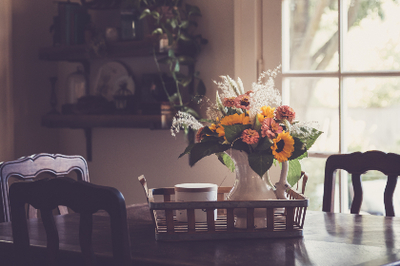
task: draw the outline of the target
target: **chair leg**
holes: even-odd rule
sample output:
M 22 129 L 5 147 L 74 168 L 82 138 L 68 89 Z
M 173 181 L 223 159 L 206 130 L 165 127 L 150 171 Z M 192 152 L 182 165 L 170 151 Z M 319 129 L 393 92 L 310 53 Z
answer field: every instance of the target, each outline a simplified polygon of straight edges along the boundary
M 90 214 L 84 213 L 86 214 L 81 213 L 80 215 L 80 219 L 79 238 L 81 249 L 84 258 L 85 264 L 86 265 L 96 265 L 96 260 L 92 246 L 92 227 L 93 225 L 92 214 Z
M 354 214 L 359 214 L 360 211 L 363 198 L 363 192 L 361 182 L 361 174 L 352 174 L 352 181 L 354 193 L 354 196 L 353 201 L 351 207 L 351 213 Z
M 45 227 L 47 240 L 48 265 L 57 265 L 57 255 L 59 248 L 59 238 L 57 229 L 52 212 L 52 210 L 45 210 L 41 209 L 40 212 L 44 227 Z
M 388 180 L 386 186 L 384 194 L 384 201 L 386 216 L 394 216 L 393 197 L 394 191 L 396 187 L 397 181 L 397 176 L 388 176 Z

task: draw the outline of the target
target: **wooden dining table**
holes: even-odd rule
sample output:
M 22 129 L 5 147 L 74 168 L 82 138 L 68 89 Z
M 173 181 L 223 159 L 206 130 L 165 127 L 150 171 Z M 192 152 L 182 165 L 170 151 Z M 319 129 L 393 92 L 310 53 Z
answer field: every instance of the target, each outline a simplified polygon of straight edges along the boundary
M 303 232 L 303 236 L 286 238 L 211 240 L 170 242 L 156 241 L 154 227 L 147 204 L 136 204 L 127 207 L 130 233 L 132 265 L 250 265 L 383 265 L 400 265 L 400 218 L 365 215 L 330 213 L 315 211 L 307 211 Z M 55 217 L 60 239 L 60 256 L 79 259 L 80 253 L 78 234 L 79 214 L 68 214 Z M 112 254 L 108 215 L 101 212 L 94 215 L 93 238 L 94 250 L 99 261 L 104 263 L 111 262 Z M 41 256 L 45 255 L 46 237 L 40 219 L 30 219 L 28 223 L 30 232 L 31 244 L 34 256 Z M 14 255 L 12 242 L 11 223 L 0 223 L 0 265 L 8 265 Z

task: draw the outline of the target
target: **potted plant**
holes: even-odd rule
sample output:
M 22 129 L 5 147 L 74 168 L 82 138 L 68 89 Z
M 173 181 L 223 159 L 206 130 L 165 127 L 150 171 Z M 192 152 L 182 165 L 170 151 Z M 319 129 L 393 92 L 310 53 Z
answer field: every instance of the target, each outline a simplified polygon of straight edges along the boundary
M 197 25 L 196 18 L 201 16 L 200 9 L 196 6 L 185 3 L 183 0 L 125 0 L 127 5 L 142 10 L 140 19 L 146 19 L 152 35 L 157 36 L 159 40 L 159 45 L 154 46 L 153 52 L 154 58 L 160 77 L 163 89 L 170 104 L 174 111 L 182 111 L 190 113 L 198 118 L 199 116 L 193 107 L 192 103 L 198 103 L 205 94 L 206 89 L 203 82 L 200 77 L 199 72 L 195 70 L 195 63 L 203 45 L 209 42 L 196 32 Z M 167 87 L 166 79 L 173 79 L 173 89 Z M 165 64 L 168 66 L 166 76 L 161 69 L 161 64 Z

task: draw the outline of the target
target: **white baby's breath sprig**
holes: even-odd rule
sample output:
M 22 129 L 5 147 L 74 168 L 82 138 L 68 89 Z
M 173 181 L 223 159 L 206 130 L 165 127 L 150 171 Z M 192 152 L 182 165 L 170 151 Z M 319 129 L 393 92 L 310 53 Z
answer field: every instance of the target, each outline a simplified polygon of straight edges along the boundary
M 251 104 L 249 112 L 251 117 L 255 117 L 260 110 L 264 106 L 268 106 L 275 107 L 280 106 L 282 101 L 280 93 L 275 87 L 274 79 L 278 73 L 279 68 L 274 69 L 266 71 L 261 73 L 257 83 L 254 82 L 252 85 L 252 89 L 253 93 L 250 94 L 251 100 Z M 263 83 L 263 78 L 267 78 L 267 82 Z
M 179 134 L 180 129 L 184 127 L 187 127 L 196 130 L 198 130 L 204 126 L 193 116 L 188 113 L 178 111 L 172 121 L 171 131 L 171 135 L 175 137 L 178 132 Z

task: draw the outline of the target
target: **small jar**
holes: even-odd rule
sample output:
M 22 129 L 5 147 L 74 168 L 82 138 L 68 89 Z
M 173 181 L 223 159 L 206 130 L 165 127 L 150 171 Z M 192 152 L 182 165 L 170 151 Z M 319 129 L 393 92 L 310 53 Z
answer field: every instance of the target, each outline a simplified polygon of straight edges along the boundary
M 216 184 L 208 183 L 182 183 L 174 186 L 175 194 L 175 201 L 178 202 L 205 201 L 217 201 L 218 190 L 218 186 Z M 200 209 L 195 209 L 195 222 L 207 222 L 207 214 L 206 210 Z M 176 217 L 177 221 L 182 222 L 187 222 L 187 210 L 176 210 Z M 214 219 L 217 220 L 217 209 L 214 212 Z
M 86 95 L 86 78 L 84 73 L 82 69 L 78 65 L 77 70 L 77 71 L 70 74 L 67 78 L 66 103 L 69 104 L 76 104 L 79 98 L 80 98 Z

